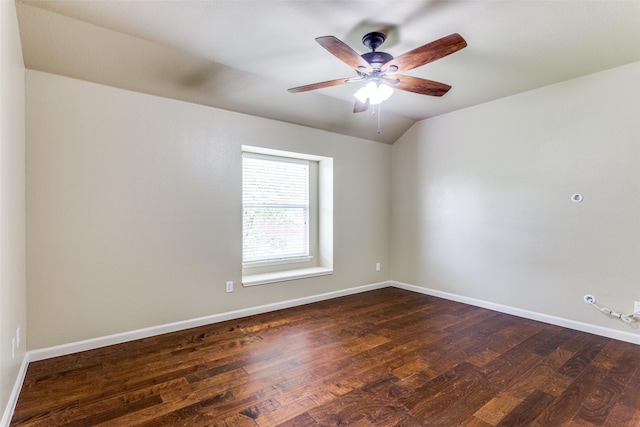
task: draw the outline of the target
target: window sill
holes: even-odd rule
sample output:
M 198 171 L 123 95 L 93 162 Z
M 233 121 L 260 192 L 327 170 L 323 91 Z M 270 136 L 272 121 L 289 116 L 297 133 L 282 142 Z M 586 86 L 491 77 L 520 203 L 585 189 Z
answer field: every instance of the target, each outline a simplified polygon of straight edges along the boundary
M 323 267 L 314 267 L 310 268 L 307 268 L 276 272 L 250 275 L 246 275 L 242 277 L 242 285 L 245 287 L 261 285 L 266 284 L 293 280 L 327 275 L 331 275 L 334 271 L 332 269 Z

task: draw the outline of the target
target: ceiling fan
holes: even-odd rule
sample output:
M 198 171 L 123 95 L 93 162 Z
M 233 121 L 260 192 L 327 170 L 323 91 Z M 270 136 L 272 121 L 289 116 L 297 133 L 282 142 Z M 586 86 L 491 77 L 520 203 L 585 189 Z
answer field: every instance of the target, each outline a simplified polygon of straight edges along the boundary
M 449 55 L 467 46 L 466 42 L 463 37 L 456 33 L 447 36 L 421 46 L 395 58 L 391 55 L 377 50 L 385 41 L 386 35 L 381 32 L 372 32 L 365 35 L 362 40 L 363 44 L 372 51 L 361 55 L 337 38 L 333 36 L 319 37 L 315 39 L 321 46 L 356 71 L 358 77 L 338 79 L 306 85 L 288 89 L 292 93 L 302 92 L 354 82 L 367 82 L 366 86 L 356 93 L 356 99 L 354 107 L 354 113 L 366 111 L 370 105 L 378 104 L 388 97 L 392 91 L 388 88 L 393 88 L 430 96 L 443 96 L 452 86 L 438 82 L 421 78 L 398 74 L 421 66 Z

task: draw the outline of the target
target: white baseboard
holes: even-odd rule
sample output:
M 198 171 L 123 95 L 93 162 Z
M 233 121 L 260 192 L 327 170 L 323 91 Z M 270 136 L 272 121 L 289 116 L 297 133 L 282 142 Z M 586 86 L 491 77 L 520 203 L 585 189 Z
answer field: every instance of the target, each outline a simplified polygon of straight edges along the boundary
M 576 321 L 526 310 L 503 305 L 454 294 L 417 286 L 395 281 L 391 281 L 391 285 L 398 288 L 412 291 L 445 299 L 459 302 L 525 318 L 572 329 L 594 334 L 635 344 L 640 344 L 640 335 Z
M 377 283 L 290 300 L 233 311 L 182 321 L 136 330 L 86 340 L 35 350 L 29 351 L 30 361 L 36 361 L 94 349 L 158 335 L 240 318 L 330 299 L 382 288 L 392 286 L 391 280 Z
M 387 281 L 295 299 L 193 319 L 101 337 L 40 349 L 29 351 L 25 354 L 20 370 L 0 423 L 0 427 L 8 427 L 30 362 L 56 357 L 116 344 L 196 327 L 297 306 L 391 286 L 423 294 L 463 303 L 542 322 L 603 336 L 640 345 L 640 335 L 584 323 L 476 299 L 395 281 Z
M 29 361 L 36 361 L 65 355 L 163 334 L 239 318 L 297 306 L 386 287 L 391 286 L 424 294 L 485 308 L 492 310 L 547 323 L 595 334 L 636 344 L 640 344 L 640 335 L 571 320 L 467 297 L 395 281 L 387 281 L 290 300 L 182 321 L 85 340 L 51 347 L 29 351 L 27 355 Z
M 24 356 L 15 382 L 2 416 L 0 420 L 0 427 L 9 427 L 17 402 L 25 377 L 29 362 L 30 362 L 29 354 L 27 351 Z

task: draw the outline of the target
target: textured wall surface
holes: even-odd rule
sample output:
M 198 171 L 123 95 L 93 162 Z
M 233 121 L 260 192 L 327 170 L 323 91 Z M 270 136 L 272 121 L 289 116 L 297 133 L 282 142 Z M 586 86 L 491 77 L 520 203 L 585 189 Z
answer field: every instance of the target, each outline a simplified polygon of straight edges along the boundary
M 580 322 L 637 333 L 637 329 L 601 314 L 583 302 L 584 294 L 593 294 L 602 303 L 625 313 L 633 312 L 633 300 L 640 300 L 640 120 L 640 62 L 624 66 L 423 121 L 417 124 L 393 146 L 392 183 L 392 276 L 394 280 L 440 291 Z M 581 203 L 573 203 L 570 196 L 580 192 L 584 198 Z
M 29 326 L 29 348 L 35 349 L 297 298 L 389 280 L 391 146 L 383 144 L 90 83 L 29 70 L 27 74 L 27 239 Z M 334 158 L 334 275 L 242 288 L 241 283 L 241 145 L 252 145 Z M 225 294 L 225 282 L 234 280 L 236 292 Z M 382 262 L 383 270 L 375 272 L 375 262 Z

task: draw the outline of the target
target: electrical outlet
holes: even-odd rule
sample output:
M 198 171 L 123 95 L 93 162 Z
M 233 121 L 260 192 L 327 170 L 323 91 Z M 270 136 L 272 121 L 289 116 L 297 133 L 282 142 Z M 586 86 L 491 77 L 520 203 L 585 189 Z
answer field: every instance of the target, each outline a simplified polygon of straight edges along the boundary
M 233 291 L 233 281 L 227 281 L 226 284 L 226 292 L 228 293 L 232 293 Z
M 634 304 L 634 313 L 640 313 L 640 301 L 635 301 Z
M 381 265 L 378 261 L 378 263 L 376 263 L 375 268 L 376 266 L 376 271 L 380 271 L 381 269 Z

